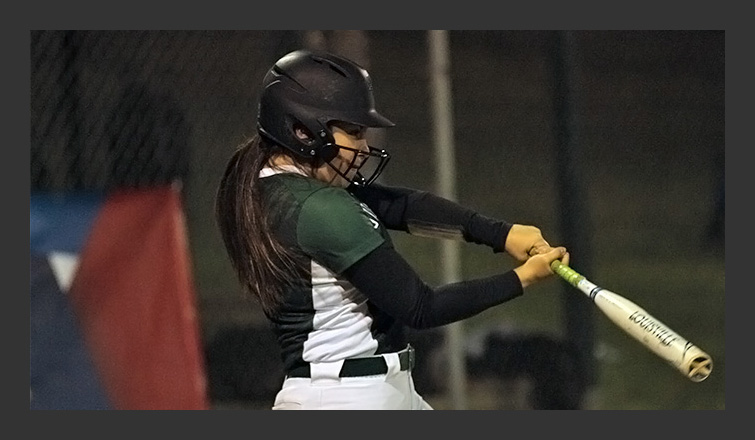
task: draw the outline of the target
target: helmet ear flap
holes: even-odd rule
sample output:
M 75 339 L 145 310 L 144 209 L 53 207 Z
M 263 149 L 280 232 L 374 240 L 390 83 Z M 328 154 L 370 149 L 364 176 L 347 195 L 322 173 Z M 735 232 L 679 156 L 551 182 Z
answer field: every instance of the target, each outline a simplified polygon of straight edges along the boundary
M 324 123 L 318 122 L 320 125 L 314 138 L 315 149 L 316 151 L 315 157 L 323 162 L 328 163 L 338 155 L 339 148 L 336 144 L 335 139 L 333 135 Z
M 300 145 L 300 153 L 320 161 L 328 162 L 337 156 L 339 148 L 335 143 L 335 140 L 332 135 L 327 129 L 319 128 L 313 132 L 312 127 L 308 127 L 302 122 L 291 122 L 291 129 L 294 137 Z

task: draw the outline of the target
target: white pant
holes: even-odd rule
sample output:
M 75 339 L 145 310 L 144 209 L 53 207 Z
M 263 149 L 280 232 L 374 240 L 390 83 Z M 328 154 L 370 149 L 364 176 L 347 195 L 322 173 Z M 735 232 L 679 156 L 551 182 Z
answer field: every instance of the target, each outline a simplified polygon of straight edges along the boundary
M 310 364 L 311 378 L 286 377 L 275 399 L 272 410 L 432 410 L 433 408 L 416 392 L 410 370 L 400 371 L 398 353 L 388 353 L 383 355 L 388 366 L 388 373 L 380 375 L 355 377 L 338 377 L 343 361 L 328 363 Z

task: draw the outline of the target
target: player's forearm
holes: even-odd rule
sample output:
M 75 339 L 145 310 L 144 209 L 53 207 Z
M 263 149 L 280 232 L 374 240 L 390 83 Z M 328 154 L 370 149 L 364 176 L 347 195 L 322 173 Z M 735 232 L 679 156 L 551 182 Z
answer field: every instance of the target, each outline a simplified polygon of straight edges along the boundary
M 523 287 L 517 275 L 512 271 L 497 275 L 455 283 L 433 288 L 424 283 L 413 269 L 390 245 L 383 244 L 343 273 L 350 282 L 369 298 L 372 303 L 406 325 L 415 328 L 430 328 L 444 325 L 471 317 L 489 308 L 505 302 L 523 294 Z

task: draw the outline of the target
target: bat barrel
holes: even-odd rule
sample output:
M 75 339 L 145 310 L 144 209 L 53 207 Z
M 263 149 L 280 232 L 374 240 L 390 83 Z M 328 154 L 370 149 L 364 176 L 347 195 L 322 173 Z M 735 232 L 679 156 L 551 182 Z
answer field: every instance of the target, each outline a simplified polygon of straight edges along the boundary
M 688 340 L 681 336 L 666 325 L 633 302 L 615 293 L 605 289 L 599 289 L 594 296 L 594 301 L 597 306 L 607 317 L 628 334 L 640 342 L 657 355 L 669 363 L 694 382 L 700 382 L 709 376 L 712 370 L 712 361 L 710 356 Z
M 693 382 L 700 382 L 706 379 L 712 371 L 713 364 L 710 356 L 693 344 L 676 333 L 636 304 L 624 297 L 596 285 L 574 270 L 555 259 L 551 264 L 552 270 L 570 284 L 587 295 L 602 312 L 615 324 L 650 350 L 673 366 Z

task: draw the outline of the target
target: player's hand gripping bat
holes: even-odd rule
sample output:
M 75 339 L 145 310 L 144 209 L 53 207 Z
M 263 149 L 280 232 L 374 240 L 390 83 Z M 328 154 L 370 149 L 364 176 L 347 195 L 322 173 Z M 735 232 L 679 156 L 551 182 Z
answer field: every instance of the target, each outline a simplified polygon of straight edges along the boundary
M 553 271 L 573 286 L 580 290 L 592 300 L 599 310 L 615 324 L 650 350 L 673 366 L 693 382 L 701 382 L 709 376 L 712 370 L 712 360 L 710 356 L 692 343 L 679 335 L 636 304 L 622 296 L 593 284 L 582 275 L 558 260 L 554 260 L 551 264 Z

